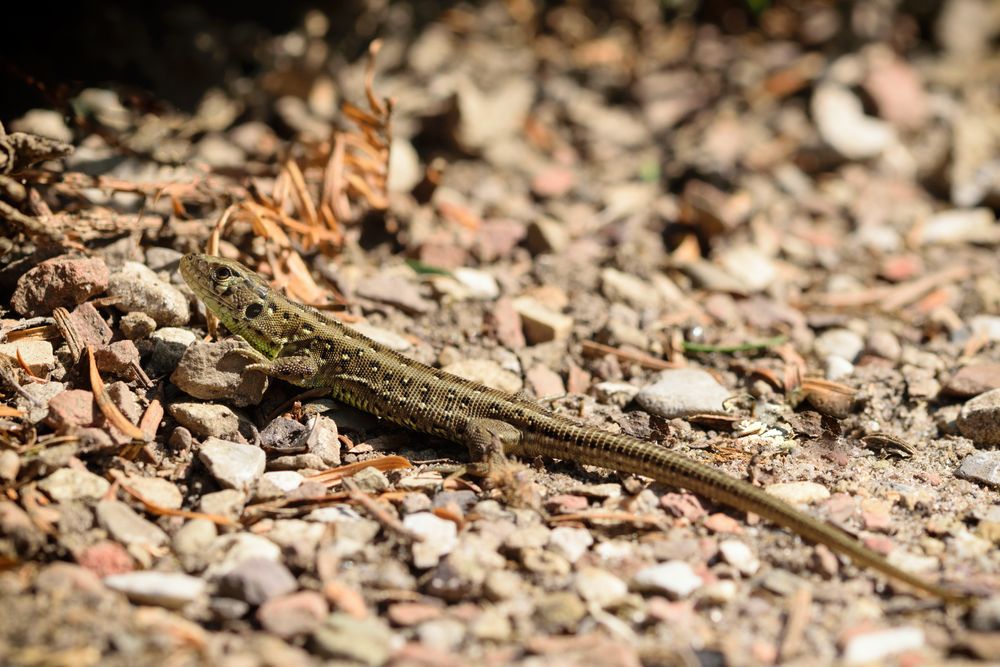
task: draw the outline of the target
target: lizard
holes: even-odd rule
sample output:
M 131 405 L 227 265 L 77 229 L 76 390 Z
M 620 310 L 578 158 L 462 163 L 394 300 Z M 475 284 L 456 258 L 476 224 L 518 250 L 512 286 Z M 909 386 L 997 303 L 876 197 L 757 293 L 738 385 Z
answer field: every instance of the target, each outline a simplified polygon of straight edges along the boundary
M 271 288 L 266 280 L 240 262 L 203 254 L 187 254 L 180 261 L 180 272 L 192 291 L 225 326 L 251 346 L 239 349 L 254 362 L 245 367 L 303 388 L 327 390 L 334 399 L 401 426 L 468 446 L 471 456 L 487 467 L 512 457 L 561 459 L 647 477 L 670 486 L 683 488 L 737 510 L 753 513 L 884 575 L 949 603 L 969 605 L 972 598 L 899 568 L 839 528 L 811 516 L 761 488 L 653 442 L 586 426 L 539 405 L 523 395 L 503 392 L 415 361 L 373 340 L 313 308 L 297 303 Z

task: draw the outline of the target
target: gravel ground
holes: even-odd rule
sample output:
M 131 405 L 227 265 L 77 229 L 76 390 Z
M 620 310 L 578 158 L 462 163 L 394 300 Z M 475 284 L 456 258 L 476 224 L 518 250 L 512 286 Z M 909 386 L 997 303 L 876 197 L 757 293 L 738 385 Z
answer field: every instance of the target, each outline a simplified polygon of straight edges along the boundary
M 8 306 L 0 312 L 0 657 L 8 665 L 559 665 L 926 665 L 1000 662 L 1000 222 L 1000 6 L 983 0 L 925 3 L 742 3 L 538 3 L 527 0 L 441 7 L 430 3 L 357 3 L 331 14 L 292 2 L 292 27 L 182 4 L 155 17 L 161 51 L 138 47 L 151 19 L 125 12 L 116 24 L 140 79 L 72 85 L 43 105 L 5 117 L 0 143 L 0 289 Z M 905 569 L 982 598 L 971 611 L 939 605 L 764 522 L 672 487 L 567 461 L 528 460 L 488 480 L 454 471 L 469 459 L 462 447 L 408 431 L 251 371 L 224 329 L 217 331 L 176 270 L 183 253 L 207 251 L 242 260 L 297 300 L 316 306 L 408 356 L 507 391 L 521 392 L 589 425 L 653 440 L 771 492 L 846 530 Z

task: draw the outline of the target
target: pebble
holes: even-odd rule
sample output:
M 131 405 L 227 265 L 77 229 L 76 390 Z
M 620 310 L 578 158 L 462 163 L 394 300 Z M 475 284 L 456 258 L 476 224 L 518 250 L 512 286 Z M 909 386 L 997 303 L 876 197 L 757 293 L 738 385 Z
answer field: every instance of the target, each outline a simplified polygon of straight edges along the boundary
M 29 402 L 25 397 L 18 395 L 15 402 L 16 407 L 25 412 L 27 421 L 33 424 L 37 424 L 47 419 L 50 411 L 49 407 L 53 398 L 65 391 L 66 385 L 60 382 L 50 381 L 46 383 L 29 383 L 23 387 L 25 392 L 36 400 Z
M 587 551 L 594 541 L 590 531 L 585 529 L 566 526 L 558 526 L 549 532 L 549 546 L 557 553 L 563 556 L 571 563 L 576 563 Z
M 962 435 L 970 439 L 979 447 L 990 447 L 1000 445 L 1000 389 L 994 389 L 983 393 L 967 401 L 963 406 L 957 421 L 958 428 Z
M 68 127 L 62 114 L 58 111 L 47 109 L 31 109 L 22 116 L 10 122 L 9 128 L 10 132 L 22 132 L 39 135 L 48 138 L 67 143 L 73 142 L 73 131 Z
M 471 150 L 482 149 L 489 145 L 511 138 L 521 132 L 535 98 L 536 93 L 534 80 L 521 76 L 510 76 L 504 80 L 496 81 L 483 90 L 472 80 L 464 78 L 456 84 L 456 101 L 458 116 L 455 139 L 465 148 Z
M 195 600 L 205 592 L 206 582 L 199 578 L 176 572 L 138 571 L 109 576 L 104 578 L 104 584 L 109 588 L 127 595 L 134 603 L 158 605 L 169 608 L 179 608 Z
M 1000 230 L 997 225 L 997 218 L 990 208 L 975 208 L 973 209 L 954 209 L 941 211 L 932 215 L 920 229 L 920 242 L 924 244 L 946 245 L 972 243 L 994 243 L 1000 240 Z
M 360 619 L 341 612 L 335 612 L 327 617 L 322 626 L 317 629 L 313 635 L 313 642 L 320 654 L 327 658 L 350 661 L 371 667 L 377 667 L 386 663 L 394 647 L 392 633 L 382 620 L 375 617 Z
M 778 271 L 772 259 L 752 245 L 738 245 L 729 249 L 719 257 L 719 262 L 728 274 L 739 280 L 747 291 L 753 293 L 762 292 L 771 286 L 778 276 Z
M 454 651 L 465 638 L 466 631 L 465 624 L 460 620 L 453 618 L 436 618 L 423 623 L 416 627 L 416 635 L 421 644 L 443 651 Z
M 283 497 L 301 486 L 305 479 L 300 473 L 290 470 L 285 471 L 272 471 L 263 473 L 255 491 L 255 499 L 260 500 L 271 500 Z
M 182 326 L 190 320 L 190 309 L 188 299 L 174 286 L 161 280 L 156 273 L 142 263 L 136 262 L 126 262 L 121 270 L 112 275 L 107 289 L 112 296 L 119 297 L 115 305 L 123 313 L 138 311 L 144 312 L 154 319 L 159 326 Z
M 301 591 L 292 594 L 275 597 L 264 602 L 257 611 L 257 619 L 265 630 L 286 639 L 311 633 L 317 629 L 329 612 L 329 606 L 322 595 L 314 591 Z
M 39 488 L 55 501 L 60 502 L 75 500 L 97 499 L 103 496 L 110 489 L 110 484 L 103 478 L 87 471 L 74 468 L 63 468 L 56 471 L 37 484 Z
M 419 287 L 414 283 L 399 275 L 380 274 L 360 281 L 356 288 L 356 296 L 393 306 L 409 314 L 425 314 L 434 308 L 434 303 L 423 296 Z
M 902 353 L 902 347 L 897 337 L 889 331 L 881 329 L 871 332 L 866 342 L 865 351 L 869 354 L 892 361 L 897 361 L 900 357 Z
M 174 533 L 171 540 L 171 549 L 185 570 L 189 572 L 202 570 L 207 563 L 208 550 L 217 537 L 216 525 L 207 519 L 198 518 L 189 520 Z
M 576 173 L 571 169 L 558 165 L 550 165 L 541 170 L 532 177 L 531 184 L 532 193 L 541 198 L 561 198 L 570 192 L 576 181 Z
M 405 193 L 410 191 L 422 181 L 424 174 L 421 168 L 419 156 L 411 142 L 401 137 L 394 137 L 391 145 L 388 169 L 387 188 L 389 192 Z
M 972 317 L 969 321 L 969 330 L 973 335 L 985 337 L 990 342 L 1000 341 L 1000 316 L 982 314 Z
M 570 235 L 565 225 L 559 221 L 546 217 L 538 217 L 531 222 L 526 231 L 525 242 L 530 252 L 534 255 L 553 253 L 559 253 L 569 245 Z
M 56 561 L 41 567 L 34 582 L 34 586 L 37 591 L 48 594 L 75 592 L 84 592 L 99 595 L 103 587 L 100 577 L 93 572 L 76 564 L 60 561 Z
M 526 379 L 535 396 L 540 397 L 557 397 L 565 395 L 566 391 L 561 376 L 543 364 L 535 364 L 526 374 Z
M 349 327 L 367 337 L 397 352 L 404 352 L 413 347 L 411 341 L 392 331 L 363 322 L 348 323 Z
M 198 507 L 201 512 L 208 514 L 223 516 L 234 520 L 239 518 L 246 503 L 247 496 L 244 492 L 233 489 L 225 489 L 215 492 L 206 494 L 201 497 Z
M 151 269 L 158 272 L 162 271 L 171 274 L 179 269 L 179 264 L 181 259 L 185 254 L 168 247 L 153 246 L 146 249 L 145 253 L 146 265 Z
M 732 539 L 720 541 L 719 548 L 720 553 L 724 561 L 734 567 L 746 576 L 750 576 L 756 573 L 760 566 L 760 561 L 756 558 L 748 545 L 741 541 Z
M 139 368 L 140 356 L 138 349 L 131 340 L 120 340 L 94 350 L 95 362 L 100 370 L 105 373 L 131 378 L 135 368 Z
M 386 490 L 390 487 L 390 483 L 386 475 L 374 467 L 367 467 L 352 475 L 351 478 L 360 490 L 370 494 L 378 494 Z
M 535 620 L 538 626 L 543 632 L 554 633 L 567 632 L 575 629 L 586 614 L 586 608 L 581 600 L 575 593 L 568 591 L 558 591 L 545 594 L 536 602 Z
M 231 569 L 218 579 L 218 595 L 242 600 L 253 606 L 258 606 L 271 599 L 294 592 L 298 587 L 298 582 L 288 569 L 281 562 L 268 558 L 247 558 Z
M 156 329 L 156 322 L 148 314 L 138 311 L 126 314 L 122 317 L 120 323 L 120 328 L 122 333 L 127 339 L 135 341 L 145 339 L 151 335 Z M 178 354 L 176 359 L 180 359 L 180 354 Z M 191 337 L 191 343 L 195 339 Z
M 907 651 L 918 651 L 924 647 L 925 641 L 923 630 L 917 627 L 908 626 L 894 628 L 854 635 L 845 643 L 843 657 L 845 664 L 871 664 L 881 661 L 890 656 Z
M 811 105 L 812 115 L 819 133 L 826 142 L 846 158 L 854 160 L 865 159 L 879 155 L 895 141 L 895 132 L 890 125 L 876 118 L 865 115 L 861 100 L 848 89 L 832 83 L 825 83 L 818 86 L 813 94 Z
M 829 498 L 831 494 L 826 487 L 818 483 L 807 481 L 778 483 L 768 485 L 765 489 L 766 492 L 790 504 L 795 505 L 811 504 Z
M 530 344 L 536 344 L 565 339 L 570 335 L 574 322 L 573 317 L 554 311 L 543 305 L 533 297 L 519 297 L 513 300 L 513 307 L 520 317 L 526 341 Z
M 625 581 L 604 569 L 593 567 L 583 567 L 574 574 L 574 588 L 581 598 L 602 608 L 614 605 L 624 600 L 628 594 L 628 586 Z
M 442 519 L 429 512 L 419 512 L 405 516 L 402 523 L 406 528 L 416 534 L 421 536 L 423 540 L 412 544 L 413 563 L 416 568 L 425 569 L 436 566 L 442 557 L 450 553 L 455 547 L 457 543 L 457 527 L 454 522 Z
M 105 540 L 86 547 L 78 552 L 75 557 L 78 564 L 98 576 L 102 577 L 130 572 L 136 569 L 135 563 L 132 557 L 124 547 L 116 542 Z
M 889 54 L 879 54 L 879 59 L 873 63 L 870 71 L 863 84 L 864 88 L 873 99 L 881 117 L 903 130 L 916 130 L 922 127 L 930 115 L 931 107 L 919 73 L 912 65 L 901 59 Z
M 1000 389 L 1000 362 L 984 362 L 969 365 L 960 369 L 945 382 L 943 392 L 949 395 L 966 398 L 973 397 L 991 390 Z
M 107 290 L 110 282 L 110 273 L 103 260 L 67 257 L 57 257 L 42 262 L 21 275 L 11 298 L 10 305 L 18 313 L 26 316 L 50 314 L 55 307 L 71 308 Z
M 493 327 L 498 342 L 505 347 L 512 350 L 522 349 L 526 344 L 521 317 L 514 306 L 513 298 L 503 297 L 495 302 L 489 316 L 490 321 Z
M 704 584 L 703 579 L 695 573 L 691 566 L 682 561 L 670 561 L 640 569 L 632 578 L 632 586 L 640 591 L 666 594 L 673 599 L 685 598 Z
M 305 446 L 310 454 L 319 457 L 326 466 L 334 467 L 341 465 L 341 443 L 339 437 L 339 431 L 337 423 L 331 418 L 321 415 L 314 415 L 309 418 L 309 430 L 305 440 Z
M 238 567 L 246 561 L 264 559 L 274 561 L 280 561 L 282 557 L 281 549 L 278 545 L 264 537 L 250 533 L 232 533 L 217 536 L 206 550 L 209 565 L 205 573 L 206 579 L 218 579 Z
M 460 285 L 466 289 L 470 298 L 478 300 L 494 300 L 500 296 L 500 288 L 495 277 L 486 271 L 464 267 L 460 267 L 452 270 L 452 276 Z
M 171 382 L 187 394 L 203 400 L 227 400 L 238 406 L 255 405 L 259 403 L 268 384 L 266 375 L 256 372 L 244 372 L 246 367 L 253 362 L 235 350 L 245 347 L 234 339 L 228 339 L 218 343 L 196 342 L 187 347 L 175 370 L 170 376 Z
M 842 328 L 836 328 L 825 331 L 814 340 L 814 350 L 817 356 L 824 358 L 833 355 L 853 363 L 864 349 L 864 340 L 859 334 L 851 330 Z
M 150 360 L 150 366 L 154 373 L 168 373 L 174 370 L 178 365 L 188 347 L 196 342 L 197 338 L 195 333 L 187 329 L 172 327 L 165 327 L 150 334 L 149 338 L 153 343 L 153 348 Z M 125 318 L 137 315 L 136 313 L 128 313 Z M 145 316 L 144 312 L 139 316 Z
M 168 540 L 166 533 L 156 525 L 137 514 L 130 506 L 123 502 L 115 500 L 105 500 L 98 503 L 96 513 L 99 524 L 107 531 L 113 539 L 127 546 L 135 545 L 147 548 L 159 546 L 165 544 Z
M 516 393 L 522 389 L 523 383 L 519 376 L 502 368 L 497 362 L 486 359 L 464 359 L 450 364 L 441 369 L 447 372 L 472 381 L 480 383 L 498 390 L 510 393 Z
M 595 384 L 593 388 L 596 399 L 603 404 L 616 405 L 623 408 L 631 402 L 639 392 L 640 388 L 626 382 L 606 381 Z
M 215 479 L 224 487 L 245 492 L 249 491 L 265 471 L 266 457 L 264 451 L 258 447 L 226 441 L 218 438 L 209 437 L 198 451 L 199 458 L 206 466 Z
M 600 276 L 603 295 L 613 302 L 625 302 L 638 309 L 651 308 L 656 308 L 660 306 L 660 295 L 647 281 L 627 273 L 609 267 L 602 270 Z
M 831 381 L 835 381 L 850 377 L 854 373 L 855 367 L 851 362 L 838 355 L 829 355 L 824 359 L 825 373 L 825 378 Z
M 55 368 L 56 360 L 53 351 L 53 347 L 50 342 L 42 340 L 23 339 L 15 342 L 0 344 L 0 357 L 4 357 L 7 361 L 16 367 L 21 365 L 17 356 L 19 352 L 25 364 L 36 376 L 43 377 Z
M 14 480 L 17 476 L 20 469 L 20 458 L 14 450 L 6 449 L 0 452 L 0 480 L 7 482 Z
M 216 403 L 183 402 L 171 404 L 169 408 L 169 413 L 180 425 L 185 427 L 197 436 L 223 438 L 239 436 L 240 419 L 228 406 Z
M 955 474 L 960 478 L 994 487 L 1000 487 L 1000 450 L 983 450 L 974 453 L 964 458 Z
M 709 373 L 699 369 L 687 368 L 667 370 L 659 373 L 654 383 L 643 388 L 635 395 L 635 402 L 646 411 L 668 419 L 706 413 L 715 414 L 725 413 L 724 403 L 732 394 Z

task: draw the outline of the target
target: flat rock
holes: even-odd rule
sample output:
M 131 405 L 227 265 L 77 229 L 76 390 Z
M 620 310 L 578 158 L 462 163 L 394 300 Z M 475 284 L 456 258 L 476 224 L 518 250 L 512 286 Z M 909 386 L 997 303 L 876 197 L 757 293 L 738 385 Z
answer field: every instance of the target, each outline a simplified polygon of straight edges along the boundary
M 195 436 L 225 438 L 238 436 L 240 423 L 239 417 L 227 406 L 216 403 L 183 402 L 171 404 L 169 410 L 172 417 L 182 426 L 187 427 Z
M 182 326 L 190 320 L 190 308 L 188 300 L 182 292 L 172 285 L 161 280 L 157 274 L 145 265 L 137 262 L 126 262 L 120 271 L 111 276 L 108 292 L 119 299 L 115 305 L 120 311 L 127 313 L 139 311 L 147 314 L 155 320 L 159 326 Z
M 198 451 L 199 458 L 206 466 L 215 479 L 224 487 L 245 492 L 250 490 L 264 472 L 266 461 L 265 453 L 258 447 L 209 437 Z
M 765 488 L 766 492 L 781 499 L 790 504 L 796 505 L 803 504 L 811 504 L 830 497 L 830 491 L 824 486 L 814 482 L 804 481 L 794 482 L 777 483 L 769 485 Z
M 38 487 L 54 500 L 61 502 L 75 500 L 97 499 L 103 496 L 110 489 L 110 484 L 103 478 L 87 471 L 74 468 L 61 468 L 39 482 Z
M 711 374 L 703 370 L 687 368 L 667 370 L 660 373 L 654 383 L 643 388 L 636 394 L 635 400 L 638 405 L 648 412 L 667 418 L 683 417 L 695 414 L 718 414 L 725 413 L 724 403 L 731 395 L 728 389 L 719 384 Z
M 98 503 L 96 510 L 98 522 L 110 535 L 115 540 L 127 546 L 136 545 L 147 547 L 155 547 L 166 543 L 168 539 L 166 533 L 157 526 L 139 515 L 126 503 L 115 500 L 105 500 Z
M 971 243 L 988 243 L 1000 240 L 1000 229 L 997 225 L 997 218 L 990 208 L 974 208 L 972 209 L 953 209 L 938 212 L 929 218 L 920 230 L 920 241 L 925 244 L 945 245 Z
M 704 584 L 703 579 L 694 572 L 690 565 L 682 561 L 670 561 L 644 568 L 635 573 L 632 580 L 633 587 L 641 591 L 665 594 L 674 599 L 685 598 Z
M 44 377 L 55 368 L 56 362 L 51 342 L 43 340 L 24 339 L 14 342 L 0 344 L 0 357 L 5 357 L 7 361 L 16 366 L 20 365 L 18 358 L 18 352 L 25 364 L 36 376 Z
M 913 626 L 890 628 L 853 635 L 845 644 L 844 649 L 843 659 L 846 664 L 873 664 L 882 661 L 890 656 L 907 651 L 918 651 L 924 647 L 925 641 L 923 630 Z
M 259 403 L 268 384 L 267 377 L 260 372 L 245 372 L 246 367 L 253 362 L 236 350 L 246 347 L 234 339 L 228 339 L 218 343 L 197 342 L 187 347 L 171 377 L 171 382 L 190 395 L 200 399 L 211 400 L 225 399 L 238 406 L 255 405 Z
M 1000 389 L 994 389 L 983 393 L 967 401 L 963 406 L 957 421 L 958 428 L 962 435 L 970 439 L 979 447 L 995 446 L 1000 445 Z
M 327 617 L 323 625 L 315 631 L 313 638 L 315 646 L 319 653 L 325 657 L 337 660 L 344 660 L 372 667 L 376 667 L 385 663 L 389 658 L 392 648 L 392 634 L 383 621 L 375 617 L 359 619 L 345 613 L 337 612 Z
M 532 344 L 543 343 L 567 338 L 571 332 L 574 322 L 573 318 L 568 315 L 551 310 L 532 297 L 519 297 L 513 300 L 513 307 L 520 316 L 526 341 Z
M 142 604 L 152 604 L 170 608 L 179 608 L 195 600 L 204 593 L 207 584 L 204 580 L 181 573 L 175 572 L 139 571 L 105 577 L 104 584 L 111 589 L 125 594 L 134 602 Z
M 966 366 L 960 369 L 945 382 L 943 392 L 949 395 L 966 398 L 973 397 L 991 390 L 1000 389 L 1000 362 L 985 362 Z
M 955 474 L 959 477 L 971 481 L 988 485 L 995 488 L 1000 486 L 1000 450 L 985 450 L 976 452 L 964 458 Z
M 842 328 L 836 328 L 825 331 L 817 337 L 814 343 L 814 349 L 818 357 L 826 357 L 834 355 L 853 363 L 864 349 L 864 340 L 859 334 L 851 330 Z
M 414 567 L 425 569 L 437 565 L 441 557 L 451 552 L 457 544 L 457 527 L 454 522 L 442 519 L 429 512 L 418 512 L 405 517 L 402 524 L 409 530 L 422 537 L 422 541 L 414 542 L 412 546 L 413 558 Z
M 640 278 L 613 268 L 607 267 L 601 271 L 601 284 L 603 294 L 610 300 L 614 302 L 625 302 L 638 309 L 647 308 L 657 308 L 660 304 L 660 294 L 646 281 Z
M 265 630 L 283 638 L 288 638 L 310 634 L 318 628 L 329 613 L 329 606 L 321 594 L 314 591 L 302 591 L 273 598 L 263 603 L 257 611 L 257 619 Z
M 405 312 L 413 314 L 420 314 L 429 312 L 434 306 L 433 302 L 423 297 L 420 288 L 402 276 L 384 274 L 362 280 L 357 286 L 355 291 L 357 296 L 374 301 L 394 306 Z
M 173 371 L 178 365 L 186 350 L 197 341 L 197 336 L 191 330 L 174 327 L 165 327 L 149 334 L 150 339 L 153 343 L 153 349 L 149 364 L 155 373 L 165 373 Z M 122 320 L 135 315 L 137 313 L 129 313 Z M 144 313 L 140 315 L 147 317 Z M 152 323 L 155 329 L 155 322 Z
M 103 260 L 94 258 L 57 257 L 42 262 L 25 273 L 18 280 L 17 285 L 11 299 L 11 308 L 23 315 L 48 315 L 56 307 L 71 308 L 105 291 L 109 285 L 110 273 Z
M 861 100 L 848 89 L 837 84 L 827 83 L 817 87 L 811 100 L 811 111 L 818 130 L 823 139 L 840 154 L 849 159 L 863 159 L 873 157 L 883 152 L 895 139 L 895 133 L 890 125 L 878 119 L 864 114 Z
M 248 558 L 224 574 L 217 582 L 219 595 L 242 600 L 253 606 L 257 606 L 273 598 L 291 593 L 298 588 L 297 580 L 283 564 L 271 558 Z

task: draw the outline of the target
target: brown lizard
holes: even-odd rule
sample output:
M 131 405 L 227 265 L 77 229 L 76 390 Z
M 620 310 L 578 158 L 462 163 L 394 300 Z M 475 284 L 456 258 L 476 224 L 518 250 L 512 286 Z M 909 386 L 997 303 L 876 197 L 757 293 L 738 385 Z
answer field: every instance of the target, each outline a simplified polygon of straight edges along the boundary
M 544 408 L 522 396 L 506 393 L 425 365 L 397 353 L 312 308 L 295 303 L 270 288 L 265 280 L 238 262 L 205 255 L 191 254 L 182 259 L 179 270 L 192 290 L 229 329 L 252 346 L 245 353 L 257 362 L 246 367 L 301 387 L 328 389 L 333 398 L 397 424 L 467 445 L 474 458 L 495 464 L 503 455 L 562 459 L 648 477 L 666 484 L 681 487 L 741 511 L 752 512 L 864 565 L 951 603 L 967 603 L 969 598 L 901 569 L 838 528 L 810 516 L 761 489 L 654 443 L 585 426 Z

